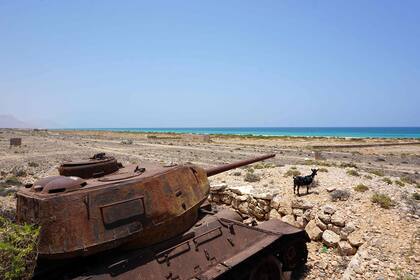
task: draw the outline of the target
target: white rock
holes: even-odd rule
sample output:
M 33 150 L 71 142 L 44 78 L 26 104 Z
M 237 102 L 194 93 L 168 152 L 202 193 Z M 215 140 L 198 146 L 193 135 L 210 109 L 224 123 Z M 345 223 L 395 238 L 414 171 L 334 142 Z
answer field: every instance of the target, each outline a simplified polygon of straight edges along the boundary
M 296 220 L 296 224 L 298 228 L 302 228 L 302 229 L 306 226 L 307 222 L 303 217 L 297 217 Z
M 311 239 L 312 240 L 316 241 L 321 239 L 322 234 L 322 230 L 317 226 L 314 220 L 312 220 L 306 225 L 305 230 L 308 234 Z
M 238 207 L 238 209 L 241 213 L 246 214 L 250 213 L 249 212 L 249 206 L 247 201 L 240 203 Z
M 219 184 L 215 184 L 210 186 L 210 190 L 213 191 L 217 192 L 225 190 L 227 188 L 227 184 L 225 183 L 221 183 Z
M 294 208 L 292 211 L 293 215 L 300 217 L 304 216 L 303 215 L 303 209 Z
M 327 189 L 327 192 L 331 192 L 337 189 L 335 188 L 337 187 L 327 187 L 326 191 Z
M 269 219 L 281 219 L 281 215 L 278 213 L 276 209 L 272 209 L 269 213 Z
M 364 242 L 363 236 L 361 232 L 359 231 L 355 231 L 348 235 L 348 240 L 351 245 L 355 247 L 357 247 L 361 246 Z
M 287 215 L 281 218 L 282 221 L 287 223 L 293 226 L 296 226 L 294 216 L 292 215 Z
M 333 247 L 337 246 L 339 241 L 340 241 L 340 236 L 338 235 L 334 232 L 330 230 L 325 230 L 322 235 L 322 239 L 324 244 L 329 247 Z
M 278 210 L 276 209 L 278 209 L 280 204 L 282 200 L 282 196 L 281 196 L 278 194 L 274 196 L 270 203 L 271 208 Z
M 331 221 L 331 216 L 322 212 L 318 213 L 318 218 L 325 224 L 329 224 Z
M 353 247 L 346 241 L 340 241 L 338 244 L 338 249 L 339 253 L 343 256 L 347 256 L 354 255 L 356 253 L 357 249 Z
M 332 223 L 337 226 L 344 227 L 346 222 L 346 221 L 343 214 L 338 212 L 335 212 L 331 217 L 331 223 Z
M 228 189 L 232 192 L 239 195 L 249 195 L 253 193 L 254 191 L 254 187 L 250 185 L 247 185 L 243 186 L 230 186 Z
M 317 216 L 315 219 L 315 221 L 316 225 L 323 231 L 327 229 L 327 225 L 321 221 Z
M 296 198 L 298 199 L 293 199 L 291 205 L 292 208 L 303 209 L 312 209 L 314 206 L 315 205 L 311 202 L 307 200 L 304 200 L 300 198 Z

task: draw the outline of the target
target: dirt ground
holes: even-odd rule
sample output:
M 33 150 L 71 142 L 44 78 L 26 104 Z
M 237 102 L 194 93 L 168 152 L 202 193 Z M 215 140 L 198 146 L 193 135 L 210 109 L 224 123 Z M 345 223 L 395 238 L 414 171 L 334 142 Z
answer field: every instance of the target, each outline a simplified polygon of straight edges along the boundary
M 418 140 L 388 139 L 351 139 L 319 138 L 210 136 L 210 141 L 205 138 L 173 134 L 100 132 L 96 131 L 41 131 L 0 129 L 0 178 L 2 195 L 12 193 L 19 187 L 5 182 L 12 177 L 22 184 L 32 183 L 39 178 L 57 174 L 57 167 L 61 161 L 89 157 L 96 153 L 105 152 L 118 158 L 123 164 L 128 162 L 140 164 L 145 161 L 184 163 L 189 162 L 207 167 L 212 166 L 267 153 L 276 153 L 277 157 L 269 161 L 272 167 L 255 170 L 262 180 L 251 184 L 264 189 L 269 188 L 290 199 L 294 198 L 291 178 L 284 175 L 292 168 L 303 174 L 310 173 L 311 167 L 323 168 L 327 170 L 319 173 L 317 179 L 318 185 L 304 198 L 318 205 L 331 203 L 327 189 L 336 188 L 348 190 L 352 194 L 348 200 L 332 203 L 338 208 L 345 212 L 347 219 L 352 221 L 364 232 L 369 245 L 364 251 L 369 255 L 360 262 L 361 272 L 350 279 L 418 279 L 420 275 L 420 244 L 419 201 L 411 198 L 419 193 L 420 173 L 420 145 Z M 321 242 L 310 242 L 309 247 L 309 258 L 307 268 L 302 278 L 307 279 L 339 279 L 344 275 L 351 258 L 339 256 L 334 250 L 325 251 Z M 223 182 L 229 185 L 247 185 L 242 176 L 229 172 L 212 178 L 211 183 L 215 184 Z M 371 195 L 375 192 L 387 193 L 395 202 L 395 206 L 390 209 L 381 208 L 371 202 Z M 13 198 L 0 196 L 1 209 L 11 208 Z M 9 147 L 9 140 L 12 136 L 22 138 L 22 147 Z M 366 193 L 355 192 L 353 188 L 359 184 L 365 184 L 369 189 Z M 357 170 L 358 176 L 349 175 L 348 170 Z M 242 175 L 247 171 L 241 168 Z M 383 178 L 388 178 L 391 183 L 387 182 Z

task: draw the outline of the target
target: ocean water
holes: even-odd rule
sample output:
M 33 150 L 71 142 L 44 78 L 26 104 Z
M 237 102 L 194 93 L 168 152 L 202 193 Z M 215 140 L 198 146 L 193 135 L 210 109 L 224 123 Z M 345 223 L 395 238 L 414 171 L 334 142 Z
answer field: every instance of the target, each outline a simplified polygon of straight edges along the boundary
M 93 130 L 116 131 L 141 132 L 160 132 L 183 133 L 208 134 L 222 134 L 266 136 L 295 136 L 318 137 L 340 137 L 363 138 L 415 138 L 420 139 L 420 127 L 245 127 L 231 128 L 216 127 L 214 128 L 85 128 L 80 130 Z

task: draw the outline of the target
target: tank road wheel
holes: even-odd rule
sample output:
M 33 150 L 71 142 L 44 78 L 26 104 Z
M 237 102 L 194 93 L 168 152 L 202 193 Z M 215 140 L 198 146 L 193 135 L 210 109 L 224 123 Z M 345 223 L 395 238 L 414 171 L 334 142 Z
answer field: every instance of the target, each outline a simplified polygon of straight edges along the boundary
M 249 280 L 283 280 L 282 264 L 281 263 L 275 256 L 270 255 L 263 258 L 253 269 L 250 274 Z
M 305 240 L 297 239 L 287 242 L 282 246 L 278 256 L 283 264 L 283 271 L 293 271 L 297 268 L 305 264 L 307 260 L 308 252 Z

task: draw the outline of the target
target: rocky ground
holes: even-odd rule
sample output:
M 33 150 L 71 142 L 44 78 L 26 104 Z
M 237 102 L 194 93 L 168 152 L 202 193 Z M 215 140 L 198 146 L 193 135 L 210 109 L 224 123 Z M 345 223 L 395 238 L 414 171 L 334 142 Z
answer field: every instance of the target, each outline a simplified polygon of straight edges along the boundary
M 265 153 L 276 153 L 277 157 L 264 163 L 255 164 L 251 167 L 234 170 L 211 178 L 212 193 L 210 198 L 213 202 L 233 208 L 242 213 L 249 220 L 280 219 L 307 230 L 313 240 L 309 245 L 309 257 L 307 266 L 300 277 L 306 279 L 418 279 L 420 272 L 419 174 L 420 170 L 420 145 L 416 145 L 340 147 L 342 145 L 400 144 L 415 141 L 403 140 L 268 138 L 211 137 L 211 142 L 206 138 L 175 135 L 60 131 L 32 131 L 0 130 L 0 210 L 3 216 L 13 219 L 14 203 L 13 193 L 24 184 L 31 183 L 44 176 L 57 174 L 57 167 L 61 161 L 91 156 L 99 151 L 115 155 L 122 163 L 149 161 L 184 163 L 190 162 L 206 166 L 225 163 Z M 320 169 L 308 195 L 305 188 L 300 189 L 302 196 L 298 197 L 293 194 L 293 175 L 311 173 L 311 167 Z M 9 147 L 10 137 L 22 137 L 22 147 Z M 324 145 L 320 153 L 315 154 L 313 146 Z

